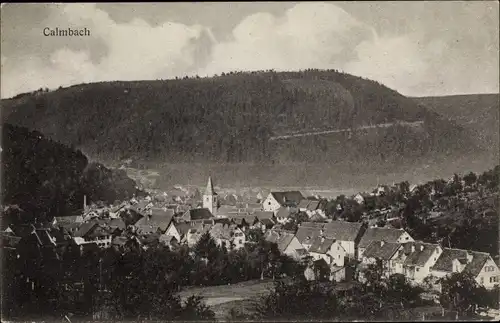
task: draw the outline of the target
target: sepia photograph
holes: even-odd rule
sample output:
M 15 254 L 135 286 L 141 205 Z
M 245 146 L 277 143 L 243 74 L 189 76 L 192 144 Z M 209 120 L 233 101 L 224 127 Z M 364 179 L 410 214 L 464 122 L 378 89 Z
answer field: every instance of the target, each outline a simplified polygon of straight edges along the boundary
M 499 230 L 500 142 L 499 1 L 398 1 L 102 3 L 1 3 L 0 154 L 1 322 L 154 322 L 197 321 L 224 322 L 315 321 L 321 322 L 426 321 L 500 321 L 500 247 Z

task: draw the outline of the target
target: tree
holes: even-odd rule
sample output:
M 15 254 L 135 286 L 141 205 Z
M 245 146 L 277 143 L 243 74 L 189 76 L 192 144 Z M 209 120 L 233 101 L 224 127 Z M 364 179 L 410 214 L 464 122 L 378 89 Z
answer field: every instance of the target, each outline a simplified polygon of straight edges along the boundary
M 481 292 L 479 287 L 472 274 L 465 272 L 455 273 L 447 277 L 441 278 L 441 291 L 439 300 L 443 308 L 457 312 L 459 316 L 474 314 L 482 303 L 480 299 Z
M 220 250 L 212 237 L 209 232 L 203 233 L 193 249 L 195 255 L 200 258 L 205 259 L 211 260 L 216 258 Z
M 301 280 L 288 284 L 281 282 L 276 282 L 273 289 L 269 295 L 262 297 L 260 301 L 256 306 L 257 318 L 260 320 L 290 320 L 288 319 L 299 320 L 303 319 L 312 320 L 325 320 L 332 319 L 338 316 L 338 300 L 334 291 L 330 288 L 323 288 L 318 282 L 314 281 L 309 282 L 304 280 Z
M 395 302 L 400 303 L 402 308 L 408 308 L 412 304 L 420 300 L 420 295 L 423 291 L 423 289 L 419 287 L 415 287 L 410 284 L 405 276 L 401 274 L 394 274 L 389 277 L 387 281 L 387 285 L 386 298 L 389 302 Z
M 477 179 L 477 175 L 475 173 L 471 172 L 467 174 L 463 177 L 463 181 L 464 180 L 466 186 L 471 186 L 476 183 Z

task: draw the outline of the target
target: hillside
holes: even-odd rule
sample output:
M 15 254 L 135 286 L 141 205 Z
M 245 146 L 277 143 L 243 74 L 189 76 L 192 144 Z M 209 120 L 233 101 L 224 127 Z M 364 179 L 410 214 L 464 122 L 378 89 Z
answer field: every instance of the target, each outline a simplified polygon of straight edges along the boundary
M 463 95 L 436 97 L 415 98 L 419 103 L 423 104 L 429 109 L 450 120 L 454 121 L 474 134 L 474 138 L 477 144 L 497 154 L 499 150 L 499 115 L 500 111 L 499 98 L 499 94 L 478 94 L 474 95 Z
M 40 133 L 5 123 L 2 127 L 2 149 L 1 153 L 2 167 L 2 206 L 18 205 L 12 209 L 25 211 L 15 216 L 25 216 L 24 221 L 30 222 L 35 219 L 40 220 L 46 219 L 50 220 L 53 216 L 71 215 L 74 211 L 81 210 L 83 206 L 83 196 L 87 194 L 88 202 L 103 201 L 110 204 L 116 199 L 123 199 L 131 196 L 136 193 L 135 182 L 126 176 L 125 172 L 110 170 L 99 164 L 88 162 L 87 157 L 80 152 L 46 138 Z
M 198 171 L 206 165 L 282 165 L 327 164 L 339 170 L 353 167 L 365 170 L 382 165 L 389 169 L 396 165 L 424 165 L 430 160 L 483 155 L 483 151 L 471 140 L 467 130 L 410 99 L 378 83 L 336 71 L 307 70 L 300 72 L 238 72 L 210 78 L 188 78 L 172 80 L 83 84 L 50 92 L 40 91 L 2 101 L 2 121 L 38 130 L 54 140 L 75 146 L 92 158 L 109 163 L 129 159 L 150 165 L 198 164 Z M 271 136 L 299 131 L 341 129 L 354 128 L 352 132 L 270 141 Z M 383 123 L 401 122 L 423 121 L 423 125 L 417 128 L 400 125 L 394 127 L 356 130 L 360 127 Z M 250 176 L 268 179 L 271 173 L 261 167 L 261 172 Z M 300 176 L 281 174 L 286 178 L 292 177 L 292 183 L 301 180 Z M 308 180 L 323 179 L 324 173 L 312 178 L 304 175 Z

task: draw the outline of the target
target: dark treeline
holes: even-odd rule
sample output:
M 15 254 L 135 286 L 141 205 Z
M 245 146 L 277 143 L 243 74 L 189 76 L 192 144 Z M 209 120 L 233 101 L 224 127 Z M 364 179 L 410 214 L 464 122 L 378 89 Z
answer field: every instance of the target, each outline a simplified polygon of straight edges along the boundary
M 369 157 L 375 160 L 390 160 L 397 158 L 468 151 L 476 149 L 463 129 L 418 105 L 412 100 L 378 83 L 333 70 L 310 70 L 298 72 L 237 72 L 211 78 L 188 78 L 176 80 L 156 81 L 99 83 L 75 86 L 46 93 L 6 101 L 5 121 L 38 130 L 56 140 L 80 147 L 89 155 L 109 160 L 124 158 L 136 158 L 142 160 L 161 160 L 167 162 L 280 162 L 305 161 L 309 162 L 362 161 Z M 425 120 L 423 128 L 419 130 L 397 127 L 366 134 L 356 133 L 349 135 L 318 137 L 271 144 L 268 140 L 272 134 L 314 128 L 345 128 L 387 122 Z
M 297 280 L 291 283 L 277 282 L 270 294 L 262 297 L 255 305 L 256 309 L 255 314 L 243 313 L 237 310 L 232 311 L 230 319 L 252 319 L 270 321 L 308 320 L 321 321 L 346 321 L 361 320 L 370 321 L 374 320 L 381 321 L 409 321 L 422 320 L 424 312 L 420 307 L 434 304 L 422 298 L 423 289 L 410 283 L 403 274 L 395 274 L 388 277 L 383 276 L 380 264 L 374 264 L 363 270 L 366 280 L 347 289 L 337 289 L 335 283 L 329 282 Z M 461 318 L 478 319 L 477 312 L 483 308 L 498 308 L 498 288 L 489 292 L 483 287 L 479 286 L 469 274 L 463 273 L 456 273 L 442 280 L 443 291 L 439 296 L 443 314 L 451 314 L 451 318 Z M 449 318 L 438 315 L 435 319 L 441 320 Z
M 89 316 L 122 320 L 150 319 L 157 320 L 195 320 L 213 318 L 213 314 L 203 303 L 201 298 L 195 296 L 182 301 L 177 294 L 183 287 L 192 286 L 225 285 L 253 279 L 264 278 L 298 277 L 303 274 L 304 266 L 281 254 L 276 245 L 263 240 L 261 235 L 254 243 L 247 244 L 244 248 L 230 252 L 217 246 L 208 233 L 201 237 L 197 244 L 192 248 L 185 246 L 171 249 L 160 244 L 152 245 L 148 248 L 141 247 L 131 238 L 125 245 L 101 250 L 96 247 L 88 246 L 82 249 L 71 243 L 57 250 L 57 255 L 49 252 L 38 252 L 36 245 L 21 241 L 18 247 L 19 258 L 15 256 L 16 252 L 4 252 L 3 298 L 4 317 L 15 319 L 46 319 L 72 315 L 82 318 Z
M 95 163 L 89 163 L 87 158 L 79 151 L 45 138 L 37 131 L 32 131 L 5 123 L 2 127 L 2 206 L 17 205 L 16 210 L 22 209 L 21 216 L 27 216 L 21 222 L 28 222 L 50 220 L 54 216 L 71 215 L 74 211 L 81 210 L 83 206 L 83 197 L 87 194 L 87 202 L 93 202 L 102 201 L 108 203 L 132 197 L 136 193 L 136 186 L 134 181 L 127 177 L 124 171 L 109 170 L 102 165 Z

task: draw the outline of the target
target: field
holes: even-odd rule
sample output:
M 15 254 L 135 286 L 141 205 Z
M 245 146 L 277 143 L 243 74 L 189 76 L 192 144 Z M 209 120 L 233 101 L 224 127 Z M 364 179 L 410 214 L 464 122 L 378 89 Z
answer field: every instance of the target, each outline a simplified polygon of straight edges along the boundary
M 215 313 L 218 320 L 225 320 L 232 308 L 240 312 L 248 313 L 252 313 L 253 302 L 261 296 L 266 294 L 273 286 L 273 281 L 270 279 L 265 279 L 263 280 L 253 280 L 230 285 L 201 287 L 189 287 L 179 293 L 182 300 L 183 300 L 192 295 L 196 295 L 203 296 L 206 305 L 210 306 Z

